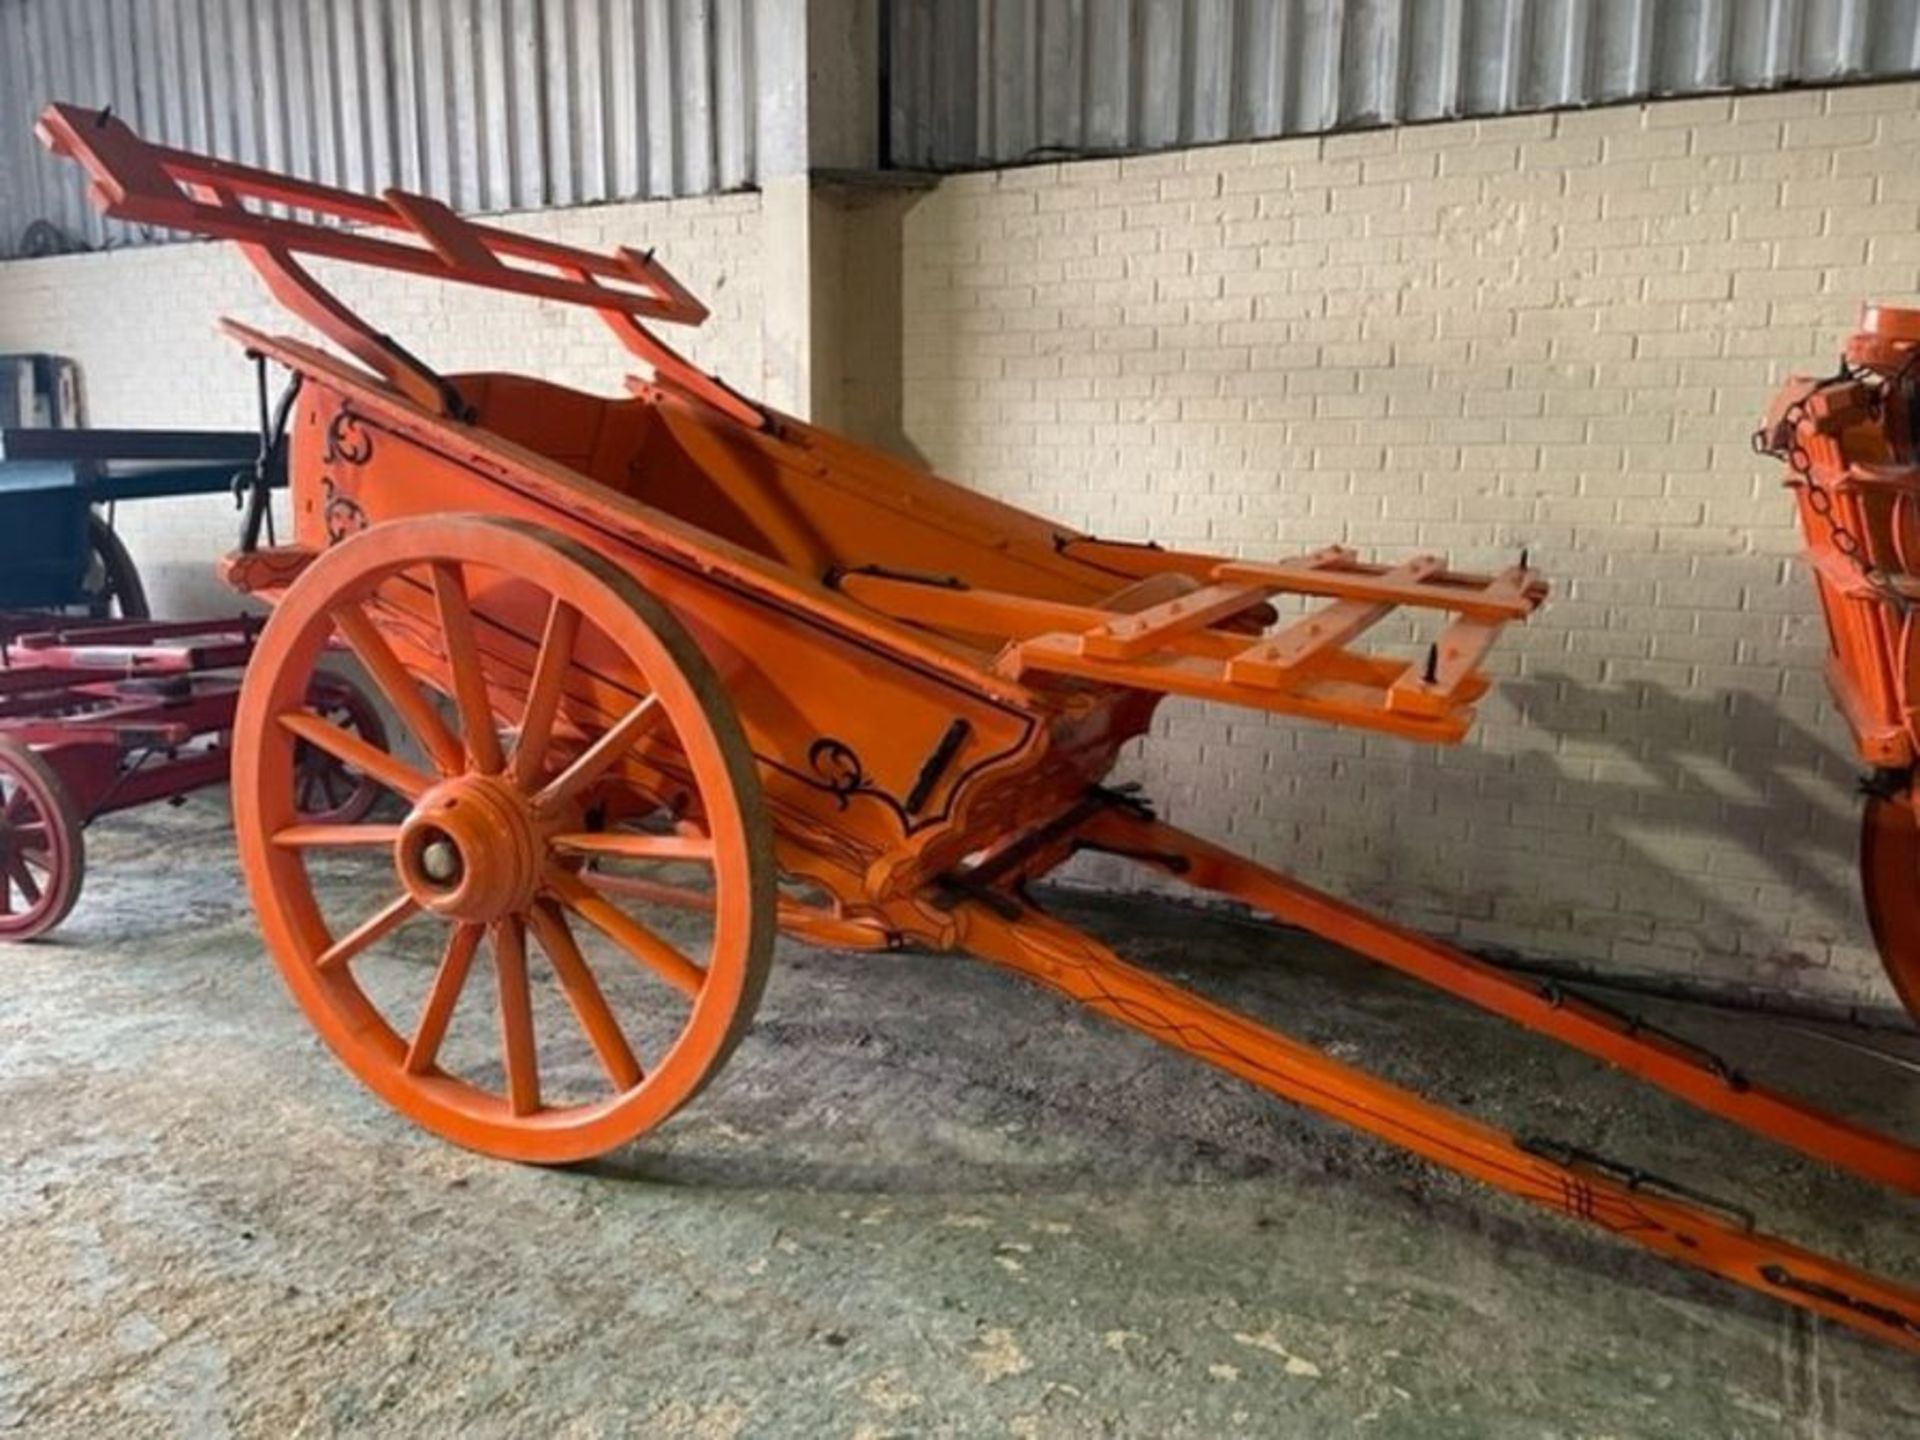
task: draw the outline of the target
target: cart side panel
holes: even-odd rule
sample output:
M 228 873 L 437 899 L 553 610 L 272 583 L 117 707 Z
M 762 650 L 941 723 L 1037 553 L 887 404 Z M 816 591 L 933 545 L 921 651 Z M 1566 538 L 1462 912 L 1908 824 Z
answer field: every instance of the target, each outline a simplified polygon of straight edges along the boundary
M 1094 604 L 1134 579 L 1063 554 L 1056 541 L 1073 533 L 1034 515 L 969 492 L 930 473 L 785 417 L 767 429 L 746 428 L 720 412 L 643 384 L 634 398 L 612 399 L 583 393 L 535 378 L 504 373 L 448 376 L 489 432 L 810 579 L 869 566 L 939 577 L 958 577 L 973 585 L 1046 599 Z

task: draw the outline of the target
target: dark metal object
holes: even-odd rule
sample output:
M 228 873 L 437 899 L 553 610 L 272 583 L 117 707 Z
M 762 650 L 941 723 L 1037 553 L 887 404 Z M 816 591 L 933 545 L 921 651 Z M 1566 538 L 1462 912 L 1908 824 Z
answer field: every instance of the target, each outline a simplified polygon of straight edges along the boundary
M 260 436 L 244 431 L 57 429 L 14 427 L 0 429 L 0 609 L 51 610 L 90 605 L 96 598 L 87 587 L 96 548 L 89 533 L 98 507 L 128 501 L 226 492 L 232 487 L 237 469 L 258 466 L 256 511 L 264 518 L 265 490 L 285 484 L 284 466 L 277 454 L 263 456 Z
M 916 814 L 923 809 L 939 780 L 945 773 L 960 748 L 971 733 L 972 727 L 965 718 L 956 718 L 949 726 L 927 758 L 906 798 L 905 808 L 909 814 Z
M 1920 1337 L 1920 1316 L 1910 1315 L 1888 1306 L 1855 1296 L 1833 1285 L 1796 1275 L 1780 1264 L 1769 1264 L 1760 1268 L 1759 1274 L 1769 1285 L 1838 1305 L 1908 1336 Z
M 1634 1166 L 1613 1160 L 1588 1149 L 1544 1137 L 1518 1137 L 1514 1143 L 1522 1152 L 1566 1169 L 1584 1168 L 1602 1173 L 1624 1184 L 1629 1191 L 1665 1196 L 1690 1202 L 1732 1220 L 1744 1230 L 1753 1232 L 1757 1223 L 1754 1214 L 1744 1207 L 1695 1188 Z
M 47 460 L 108 464 L 119 461 L 198 462 L 248 463 L 256 457 L 259 437 L 242 430 L 57 429 L 13 427 L 0 429 L 0 461 Z
M 1684 1053 L 1736 1092 L 1750 1089 L 1750 1083 L 1744 1074 L 1711 1049 L 1652 1022 L 1637 1014 L 1580 993 L 1569 994 L 1558 980 L 1548 978 L 1539 983 L 1535 992 L 1556 1009 L 1561 1008 L 1571 999 L 1582 1009 L 1602 1016 L 1617 1024 L 1628 1037 L 1650 1037 L 1671 1048 Z
M 1006 891 L 998 888 L 1003 880 L 1017 886 L 1029 864 L 1042 858 L 1049 847 L 1091 848 L 1075 834 L 1090 817 L 1109 808 L 1120 808 L 1139 816 L 1151 817 L 1151 809 L 1127 787 L 1092 786 L 1078 802 L 1052 820 L 1031 829 L 975 865 L 936 877 L 935 908 L 950 909 L 966 900 L 980 901 L 1003 915 L 1017 915 L 1021 907 Z

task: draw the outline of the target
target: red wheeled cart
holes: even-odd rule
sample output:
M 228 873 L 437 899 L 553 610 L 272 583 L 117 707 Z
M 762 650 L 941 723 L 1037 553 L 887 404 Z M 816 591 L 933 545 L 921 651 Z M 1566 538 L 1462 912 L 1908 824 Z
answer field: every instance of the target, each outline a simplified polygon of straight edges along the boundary
M 250 658 L 260 622 L 251 617 L 212 621 L 156 622 L 72 621 L 51 629 L 49 616 L 0 616 L 0 875 L 0 940 L 29 940 L 58 926 L 76 902 L 84 877 L 84 829 L 94 818 L 226 783 L 230 764 L 230 738 L 242 671 Z M 310 746 L 298 757 L 297 800 L 303 814 L 316 822 L 348 823 L 365 817 L 380 793 L 371 779 Z M 310 688 L 309 703 L 340 726 L 384 747 L 386 734 L 378 711 L 356 685 L 338 674 L 322 673 Z

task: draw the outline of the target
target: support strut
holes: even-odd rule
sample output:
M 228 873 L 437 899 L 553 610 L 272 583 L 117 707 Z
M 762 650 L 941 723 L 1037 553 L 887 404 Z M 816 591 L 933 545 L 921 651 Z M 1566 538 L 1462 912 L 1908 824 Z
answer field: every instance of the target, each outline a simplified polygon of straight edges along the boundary
M 1567 994 L 1557 984 L 1530 981 L 1378 917 L 1162 822 L 1129 810 L 1107 808 L 1092 816 L 1078 833 L 1083 842 L 1136 856 L 1193 886 L 1235 900 L 1633 1074 L 1710 1113 L 1863 1178 L 1920 1196 L 1920 1149 L 1752 1081 L 1709 1052 L 1610 1008 Z
M 1382 1081 L 1129 964 L 1088 936 L 1028 909 L 1012 919 L 984 903 L 961 906 L 963 947 L 1107 1016 L 1275 1094 L 1547 1209 L 1592 1224 L 1673 1260 L 1712 1273 L 1920 1355 L 1920 1293 L 1761 1232 L 1738 1213 L 1569 1147 L 1523 1141 Z

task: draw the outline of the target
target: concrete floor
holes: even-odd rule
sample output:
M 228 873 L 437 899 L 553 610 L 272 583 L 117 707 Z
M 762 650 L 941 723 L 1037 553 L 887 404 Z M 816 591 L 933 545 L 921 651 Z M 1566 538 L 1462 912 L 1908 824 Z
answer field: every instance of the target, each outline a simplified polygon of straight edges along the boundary
M 261 955 L 235 871 L 221 796 L 95 826 L 93 882 L 59 940 L 0 955 L 0 1427 L 40 1434 L 911 1435 L 1844 1436 L 1920 1435 L 1920 1363 L 1482 1192 L 1302 1115 L 988 968 L 958 959 L 784 951 L 755 1030 L 711 1090 L 646 1143 L 593 1167 L 549 1173 L 480 1160 L 421 1135 L 374 1103 L 320 1050 Z M 1764 1225 L 1897 1274 L 1920 1278 L 1912 1207 L 1842 1181 L 1499 1024 L 1299 938 L 1161 907 L 1071 903 L 1069 912 L 1137 958 L 1428 1092 L 1514 1127 L 1572 1140 L 1752 1202 Z M 1768 1020 L 1647 1004 L 1742 1064 L 1879 1123 L 1919 1130 L 1920 1075 Z

